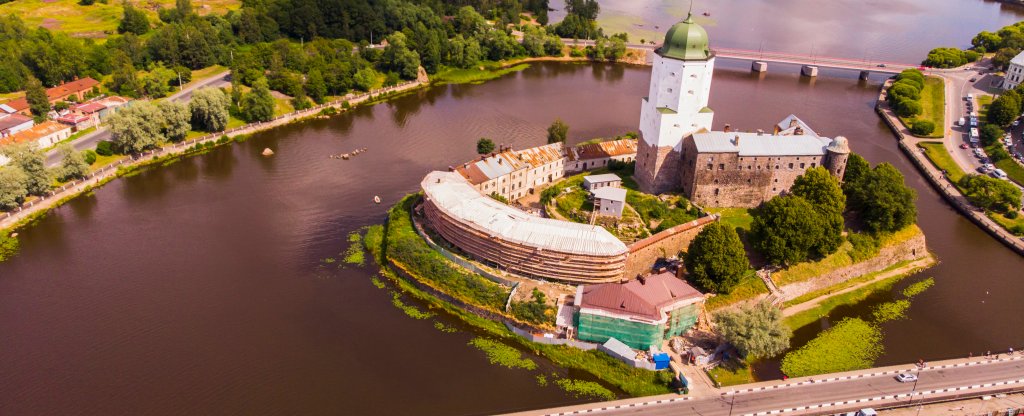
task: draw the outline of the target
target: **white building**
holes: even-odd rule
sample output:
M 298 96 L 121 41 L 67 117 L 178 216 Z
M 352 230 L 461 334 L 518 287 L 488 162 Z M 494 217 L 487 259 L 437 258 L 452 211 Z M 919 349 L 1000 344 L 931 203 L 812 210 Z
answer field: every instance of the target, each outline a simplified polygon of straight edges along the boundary
M 649 93 L 641 102 L 640 138 L 638 145 L 636 178 L 641 188 L 648 193 L 658 194 L 678 188 L 680 154 L 684 138 L 699 130 L 710 130 L 714 114 L 708 106 L 715 57 L 709 46 L 707 32 L 689 16 L 666 32 L 665 43 L 655 51 Z
M 614 174 L 589 175 L 583 178 L 583 188 L 592 192 L 603 187 L 621 187 L 621 178 Z
M 1007 90 L 1014 89 L 1024 81 L 1024 52 L 1021 52 L 1010 61 L 1009 66 L 1005 74 L 1002 89 Z
M 594 189 L 592 192 L 594 199 L 593 203 L 594 207 L 594 212 L 598 215 L 610 216 L 621 219 L 627 193 L 626 189 L 609 186 Z

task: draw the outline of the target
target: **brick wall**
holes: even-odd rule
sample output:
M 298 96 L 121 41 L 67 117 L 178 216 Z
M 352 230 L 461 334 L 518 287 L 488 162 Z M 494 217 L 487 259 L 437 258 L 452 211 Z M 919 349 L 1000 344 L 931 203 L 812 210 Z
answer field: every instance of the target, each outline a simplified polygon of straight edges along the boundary
M 629 246 L 629 255 L 626 261 L 626 267 L 623 277 L 630 280 L 640 274 L 649 273 L 657 259 L 672 256 L 687 248 L 694 238 L 704 226 L 717 220 L 718 216 L 708 216 L 670 228 L 648 238 L 635 242 Z

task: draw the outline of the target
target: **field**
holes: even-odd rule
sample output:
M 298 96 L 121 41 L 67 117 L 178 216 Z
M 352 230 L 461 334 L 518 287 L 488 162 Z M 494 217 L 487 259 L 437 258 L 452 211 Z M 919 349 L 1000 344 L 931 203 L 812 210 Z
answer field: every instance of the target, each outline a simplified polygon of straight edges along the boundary
M 1006 159 L 993 163 L 996 167 L 1003 170 L 1007 175 L 1009 179 L 1021 185 L 1024 185 L 1024 167 L 1019 163 L 1011 159 Z
M 112 0 L 106 4 L 98 2 L 88 6 L 80 5 L 77 0 L 16 0 L 0 6 L 0 14 L 13 14 L 19 16 L 30 27 L 42 26 L 52 30 L 64 32 L 80 37 L 103 38 L 115 32 L 122 15 L 122 1 Z M 212 14 L 223 14 L 229 10 L 238 9 L 242 3 L 238 0 L 195 0 L 192 7 L 201 15 Z M 159 22 L 156 11 L 159 7 L 174 8 L 175 0 L 150 0 L 145 2 L 138 2 L 134 5 L 147 11 L 151 22 Z
M 965 173 L 953 159 L 942 142 L 923 142 L 918 144 L 919 147 L 923 148 L 928 159 L 938 168 L 946 171 L 949 178 L 954 183 L 958 182 Z
M 944 83 L 941 78 L 933 77 L 926 77 L 924 87 L 921 92 L 920 103 L 922 108 L 922 112 L 919 116 L 912 118 L 901 118 L 901 120 L 908 128 L 913 120 L 920 119 L 930 120 L 935 124 L 935 129 L 931 134 L 922 137 L 928 137 L 939 138 L 944 136 L 945 130 L 944 118 L 945 110 L 945 101 Z
M 738 229 L 749 230 L 753 219 L 751 213 L 751 209 L 745 208 L 710 208 L 706 210 L 710 213 L 721 215 L 720 221 L 724 224 L 731 226 Z

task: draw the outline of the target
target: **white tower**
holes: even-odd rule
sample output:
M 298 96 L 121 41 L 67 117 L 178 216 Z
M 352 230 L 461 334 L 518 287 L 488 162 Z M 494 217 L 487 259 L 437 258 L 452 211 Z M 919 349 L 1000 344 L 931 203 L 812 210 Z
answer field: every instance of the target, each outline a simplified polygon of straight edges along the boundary
M 702 130 L 710 130 L 714 112 L 707 107 L 714 63 L 714 54 L 709 50 L 707 33 L 702 27 L 694 22 L 691 14 L 685 20 L 672 26 L 667 33 L 663 45 L 655 51 L 649 94 L 641 100 L 640 136 L 635 177 L 644 192 L 656 194 L 677 189 L 680 185 L 680 155 L 683 139 L 693 133 Z

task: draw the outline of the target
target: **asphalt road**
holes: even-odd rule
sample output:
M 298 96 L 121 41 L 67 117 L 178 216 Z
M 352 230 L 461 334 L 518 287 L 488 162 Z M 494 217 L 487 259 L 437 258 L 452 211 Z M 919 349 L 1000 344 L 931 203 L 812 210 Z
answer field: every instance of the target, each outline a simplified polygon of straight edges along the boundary
M 190 100 L 194 91 L 199 88 L 210 86 L 215 87 L 222 87 L 230 84 L 230 71 L 224 71 L 201 81 L 188 85 L 182 90 L 168 97 L 169 100 L 185 102 Z M 94 149 L 99 141 L 110 140 L 111 136 L 110 131 L 101 125 L 101 126 L 91 133 L 81 136 L 70 143 L 77 150 Z M 47 166 L 51 167 L 59 165 L 61 157 L 56 149 L 51 149 L 46 156 L 46 162 Z
M 602 410 L 599 414 L 688 415 L 722 416 L 729 415 L 740 415 L 847 401 L 918 392 L 1024 379 L 1024 359 L 952 368 L 927 368 L 919 372 L 919 382 L 900 383 L 890 374 L 775 388 L 751 392 L 731 394 L 667 403 Z M 832 414 L 864 407 L 877 407 L 908 401 L 907 396 L 897 399 L 830 407 L 825 410 L 814 410 L 787 412 L 787 414 Z M 583 412 L 590 409 L 614 406 L 615 401 L 581 406 L 573 409 Z M 928 398 L 942 396 L 944 392 L 924 396 Z M 914 402 L 921 400 L 920 396 L 914 396 Z M 950 396 L 963 393 L 950 392 Z

